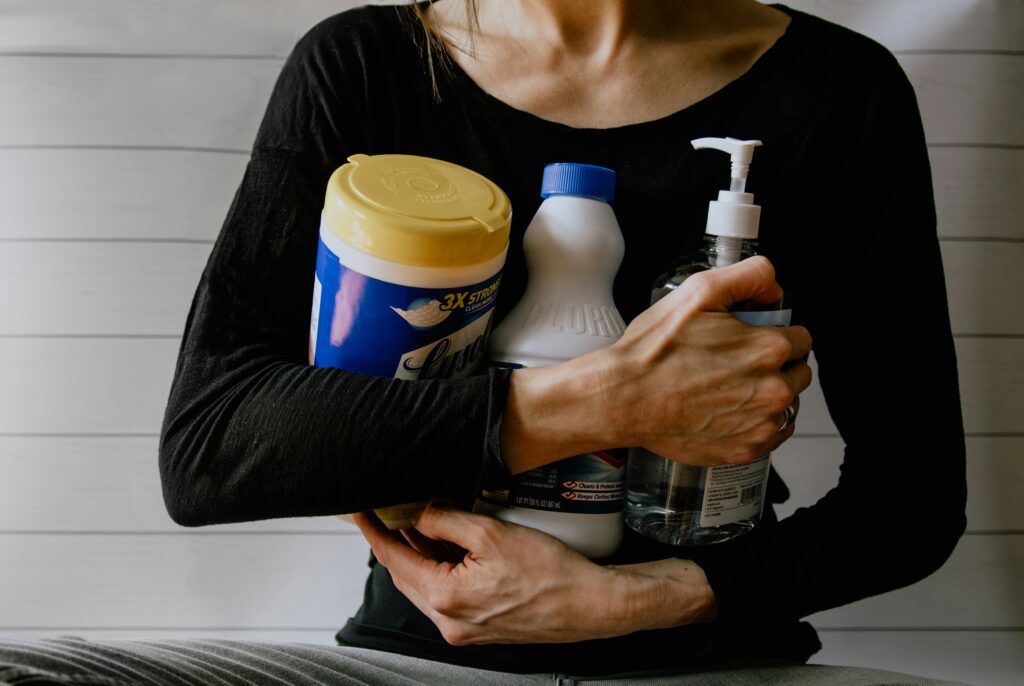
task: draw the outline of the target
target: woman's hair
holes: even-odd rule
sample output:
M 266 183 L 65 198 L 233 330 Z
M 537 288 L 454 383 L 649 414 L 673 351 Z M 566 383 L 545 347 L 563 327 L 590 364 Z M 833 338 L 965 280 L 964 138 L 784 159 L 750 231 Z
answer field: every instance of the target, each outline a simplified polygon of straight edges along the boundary
M 431 84 L 435 100 L 441 100 L 438 84 L 439 71 L 446 75 L 451 75 L 451 58 L 448 49 L 456 49 L 468 54 L 472 53 L 479 30 L 478 9 L 478 0 L 463 0 L 469 39 L 469 46 L 460 46 L 452 44 L 447 40 L 437 26 L 432 23 L 426 9 L 430 2 L 412 2 L 405 6 L 396 6 L 404 25 L 423 54 Z

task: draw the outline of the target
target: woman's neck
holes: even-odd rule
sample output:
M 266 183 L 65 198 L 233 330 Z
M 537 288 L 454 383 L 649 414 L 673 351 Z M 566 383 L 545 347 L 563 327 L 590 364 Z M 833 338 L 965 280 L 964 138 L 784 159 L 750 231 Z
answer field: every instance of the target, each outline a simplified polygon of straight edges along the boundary
M 477 22 L 481 34 L 525 43 L 535 50 L 538 46 L 582 58 L 612 57 L 628 43 L 639 40 L 655 40 L 669 36 L 678 37 L 680 28 L 700 18 L 690 6 L 699 0 L 543 0 L 477 0 Z M 467 30 L 466 18 L 458 17 L 459 7 L 465 0 L 444 0 L 434 4 L 430 10 L 447 25 Z
M 638 8 L 646 8 L 649 3 L 624 0 L 581 0 L 566 2 L 555 0 L 523 0 L 519 2 L 485 3 L 488 12 L 484 17 L 492 22 L 502 21 L 507 29 L 523 38 L 529 38 L 581 58 L 604 60 L 612 59 L 630 39 L 642 23 L 642 13 Z M 657 0 L 651 0 L 650 6 L 665 4 Z
M 463 9 L 463 0 L 441 0 L 430 6 L 429 17 L 451 48 L 452 58 L 486 91 L 510 105 L 549 120 L 580 127 L 604 128 L 659 118 L 696 102 L 743 74 L 784 31 L 789 17 L 752 0 L 478 0 L 478 28 L 471 25 Z

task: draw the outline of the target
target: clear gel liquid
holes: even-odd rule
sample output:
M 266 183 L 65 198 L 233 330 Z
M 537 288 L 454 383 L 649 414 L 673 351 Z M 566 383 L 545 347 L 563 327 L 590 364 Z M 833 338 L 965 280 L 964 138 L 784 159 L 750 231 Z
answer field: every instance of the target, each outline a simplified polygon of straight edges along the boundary
M 765 484 L 753 475 L 746 487 L 730 489 L 728 503 L 744 511 L 742 518 L 715 525 L 701 524 L 710 515 L 730 513 L 712 500 L 711 507 L 719 512 L 708 512 L 706 487 L 710 471 L 706 468 L 689 466 L 669 460 L 641 448 L 634 448 L 630 451 L 627 469 L 628 488 L 626 497 L 625 518 L 626 525 L 644 536 L 663 543 L 679 546 L 702 545 L 729 540 L 752 530 L 760 521 Z

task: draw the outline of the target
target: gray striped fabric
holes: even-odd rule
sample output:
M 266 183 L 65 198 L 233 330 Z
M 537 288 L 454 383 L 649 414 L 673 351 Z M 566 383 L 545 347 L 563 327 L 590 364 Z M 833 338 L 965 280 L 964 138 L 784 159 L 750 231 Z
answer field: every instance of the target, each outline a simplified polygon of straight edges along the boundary
M 660 686 L 753 686 L 767 683 L 800 686 L 937 686 L 951 683 L 874 670 L 816 665 L 736 664 L 689 674 L 647 673 L 584 678 L 555 674 L 510 674 L 457 666 L 366 649 L 292 643 L 265 643 L 218 640 L 92 641 L 70 637 L 46 640 L 0 640 L 0 686 L 55 684 L 80 684 L 110 686 L 234 686 L 354 684 L 372 686 L 492 686 L 534 685 L 569 686 L 599 682 L 604 686 L 621 684 Z

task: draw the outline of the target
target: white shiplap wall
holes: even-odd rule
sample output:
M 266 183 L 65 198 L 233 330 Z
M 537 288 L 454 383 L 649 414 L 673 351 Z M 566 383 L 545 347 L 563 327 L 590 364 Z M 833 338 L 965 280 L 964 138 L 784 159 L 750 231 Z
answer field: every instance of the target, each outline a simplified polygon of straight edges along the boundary
M 274 79 L 295 39 L 318 19 L 357 3 L 334 0 L 0 0 L 0 635 L 203 636 L 330 642 L 332 631 L 357 605 L 367 553 L 360 538 L 336 520 L 299 519 L 185 530 L 175 527 L 162 508 L 156 470 L 156 437 L 189 298 L 238 182 Z M 917 88 L 930 144 L 967 426 L 970 488 L 969 532 L 945 569 L 912 588 L 815 616 L 825 644 L 819 661 L 884 667 L 984 684 L 1017 684 L 1024 669 L 1024 510 L 1016 493 L 1024 476 L 1024 311 L 1021 307 L 1024 227 L 1024 3 L 1020 0 L 802 0 L 791 4 L 872 35 L 895 51 Z M 791 508 L 812 502 L 835 481 L 842 447 L 816 388 L 805 398 L 799 433 L 776 459 L 794 492 Z

